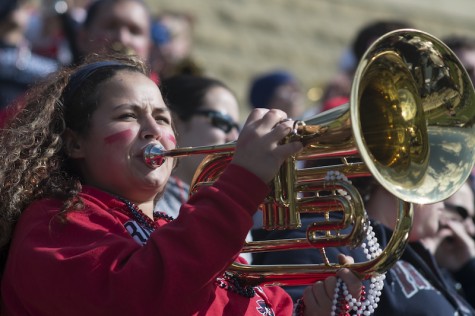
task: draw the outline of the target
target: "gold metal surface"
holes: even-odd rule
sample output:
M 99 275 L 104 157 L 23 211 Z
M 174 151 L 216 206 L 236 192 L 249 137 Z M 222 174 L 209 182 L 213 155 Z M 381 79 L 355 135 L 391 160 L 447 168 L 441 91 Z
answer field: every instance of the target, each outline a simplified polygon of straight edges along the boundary
M 441 41 L 427 33 L 416 30 L 404 30 L 390 33 L 380 39 L 367 51 L 356 72 L 354 80 L 360 83 L 353 86 L 351 99 L 357 100 L 360 105 L 351 109 L 352 124 L 356 126 L 354 135 L 358 148 L 366 147 L 369 149 L 361 153 L 364 161 L 372 161 L 368 166 L 371 172 L 386 189 L 403 200 L 423 204 L 442 200 L 452 195 L 465 181 L 473 167 L 475 143 L 473 122 L 475 117 L 474 90 L 470 79 L 465 70 L 453 52 Z M 379 126 L 381 116 L 389 123 L 401 118 L 403 130 L 397 130 L 389 125 L 384 129 Z M 429 149 L 420 143 L 422 135 L 427 133 Z M 376 107 L 377 102 L 384 104 L 384 100 L 390 100 L 385 107 Z M 422 161 L 423 153 L 429 151 L 428 161 Z M 386 143 L 389 148 L 378 149 L 379 143 Z M 393 100 L 393 94 L 398 95 Z
M 473 167 L 475 146 L 473 121 L 475 117 L 474 90 L 466 71 L 451 50 L 438 39 L 424 32 L 410 29 L 391 32 L 378 39 L 368 50 L 358 66 L 352 89 L 350 103 L 319 114 L 295 125 L 295 132 L 288 135 L 285 141 L 301 141 L 305 147 L 302 151 L 286 160 L 272 183 L 272 192 L 261 205 L 263 216 L 263 228 L 270 230 L 297 228 L 301 226 L 300 213 L 321 214 L 324 219 L 307 227 L 307 238 L 286 240 L 257 241 L 246 243 L 243 252 L 277 251 L 315 247 L 320 248 L 348 245 L 352 247 L 358 246 L 365 236 L 367 219 L 362 200 L 357 190 L 345 181 L 324 181 L 327 171 L 336 170 L 344 173 L 347 177 L 372 176 L 398 199 L 398 218 L 394 232 L 382 255 L 375 259 L 364 263 L 356 263 L 350 267 L 366 279 L 390 268 L 403 252 L 412 223 L 412 203 L 432 203 L 446 199 L 464 183 Z M 291 285 L 308 284 L 335 274 L 341 265 L 327 262 L 319 265 L 287 265 L 257 266 L 234 264 L 228 269 L 248 283 L 267 285 Z M 176 157 L 194 154 L 209 154 L 198 168 L 191 186 L 191 195 L 202 186 L 211 185 L 231 161 L 235 143 L 225 145 L 178 149 L 166 152 L 154 149 L 148 152 L 146 160 L 153 162 L 168 157 Z M 299 161 L 321 160 L 320 167 L 300 168 Z M 332 212 L 343 214 L 341 220 L 332 220 Z

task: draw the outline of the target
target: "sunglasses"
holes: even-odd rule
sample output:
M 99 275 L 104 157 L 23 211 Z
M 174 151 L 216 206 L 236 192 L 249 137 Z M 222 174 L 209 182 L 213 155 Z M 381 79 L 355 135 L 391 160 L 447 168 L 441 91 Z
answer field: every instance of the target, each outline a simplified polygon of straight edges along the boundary
M 236 129 L 239 133 L 240 130 L 239 125 L 235 122 L 233 120 L 230 116 L 214 110 L 198 110 L 192 113 L 192 115 L 198 115 L 205 116 L 211 119 L 211 125 L 221 130 L 226 134 L 232 131 L 232 129 Z
M 464 207 L 456 205 L 450 203 L 444 202 L 444 205 L 448 210 L 453 212 L 459 215 L 462 219 L 463 220 L 467 219 L 469 217 L 469 213 L 467 209 Z

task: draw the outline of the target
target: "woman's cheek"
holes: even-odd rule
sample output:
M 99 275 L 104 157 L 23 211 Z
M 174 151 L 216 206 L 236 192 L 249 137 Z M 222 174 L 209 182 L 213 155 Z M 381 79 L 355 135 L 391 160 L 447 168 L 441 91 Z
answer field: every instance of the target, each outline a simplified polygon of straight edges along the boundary
M 167 143 L 165 147 L 169 149 L 173 149 L 176 148 L 176 144 L 177 144 L 176 138 L 174 134 L 170 132 L 164 132 L 163 136 L 162 134 L 162 139 L 166 140 Z
M 104 138 L 104 142 L 106 145 L 110 145 L 118 142 L 122 142 L 130 140 L 132 137 L 132 131 L 129 129 L 128 129 L 115 133 L 109 135 Z

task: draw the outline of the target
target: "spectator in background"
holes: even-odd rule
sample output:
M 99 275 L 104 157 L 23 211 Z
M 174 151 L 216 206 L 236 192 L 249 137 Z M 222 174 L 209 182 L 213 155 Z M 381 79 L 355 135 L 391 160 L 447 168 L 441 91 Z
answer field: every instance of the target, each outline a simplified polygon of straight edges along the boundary
M 54 71 L 58 69 L 58 63 L 54 60 L 38 55 L 31 51 L 31 45 L 25 34 L 31 15 L 33 8 L 33 2 L 30 0 L 4 0 L 0 2 L 0 108 L 2 112 L 0 116 L 3 116 L 5 108 L 13 102 L 19 99 L 32 84 Z
M 32 44 L 32 50 L 36 53 L 43 56 L 57 60 L 61 65 L 68 65 L 72 63 L 77 53 L 76 41 L 77 29 L 79 25 L 83 21 L 78 14 L 80 12 L 86 13 L 84 8 L 82 12 L 78 7 L 73 6 L 73 0 L 41 0 L 38 9 L 33 15 L 28 27 L 27 35 Z
M 173 114 L 177 133 L 177 143 L 179 147 L 191 147 L 217 145 L 236 140 L 239 132 L 239 106 L 235 95 L 224 83 L 213 78 L 189 75 L 179 75 L 163 80 L 160 85 L 164 98 Z M 180 206 L 188 199 L 189 186 L 196 171 L 204 156 L 200 155 L 194 155 L 180 158 L 171 176 L 163 197 L 157 205 L 157 209 L 166 213 L 177 218 Z
M 84 57 L 92 53 L 113 53 L 120 52 L 136 55 L 144 61 L 149 62 L 151 43 L 151 37 L 150 33 L 151 23 L 151 18 L 149 14 L 149 10 L 145 2 L 141 0 L 98 0 L 91 3 L 87 10 L 85 21 L 78 30 L 77 43 L 80 55 L 77 58 L 76 62 L 80 60 Z
M 184 12 L 172 11 L 164 11 L 153 20 L 151 31 L 152 40 L 151 61 L 152 69 L 159 74 L 160 78 L 164 79 L 176 75 L 184 74 L 197 75 L 202 75 L 204 71 L 201 65 L 195 59 L 192 55 L 193 41 L 193 30 L 195 23 L 195 18 L 191 15 Z
M 471 180 L 468 180 L 456 193 L 444 201 L 444 208 L 441 214 L 439 229 L 436 236 L 423 240 L 424 245 L 433 253 L 447 280 L 449 280 L 457 291 L 466 298 L 471 305 L 475 308 L 475 285 L 473 281 L 475 274 L 475 225 L 473 221 L 475 214 L 475 206 L 474 193 L 471 186 Z
M 144 61 L 149 62 L 151 43 L 150 31 L 151 19 L 147 5 L 143 0 L 97 0 L 92 2 L 87 8 L 86 17 L 84 21 L 77 29 L 76 43 L 77 54 L 73 59 L 73 63 L 78 63 L 85 57 L 90 54 L 106 54 L 120 52 L 136 55 Z M 11 2 L 3 1 L 1 6 L 7 8 L 15 8 L 19 6 L 15 3 L 25 3 L 29 0 L 15 0 Z M 37 63 L 40 69 L 48 68 L 48 72 L 51 72 L 48 62 Z M 151 79 L 158 83 L 158 76 L 151 72 Z M 26 21 L 22 21 L 21 31 L 24 32 L 27 25 Z M 32 80 L 36 78 L 34 72 L 24 79 Z M 5 24 L 10 28 L 9 31 L 13 32 L 11 24 L 2 21 L 0 24 Z M 27 57 L 30 55 L 25 51 L 28 54 L 16 54 L 21 57 Z M 24 68 L 22 59 L 17 64 Z M 14 89 L 8 88 L 9 95 Z M 18 17 L 18 14 L 12 15 L 12 17 Z M 17 32 L 21 30 L 15 27 Z M 1 116 L 0 120 L 5 120 Z M 22 73 L 26 73 L 23 69 Z
M 279 109 L 287 113 L 288 116 L 294 118 L 299 118 L 303 115 L 304 109 L 304 95 L 301 88 L 301 84 L 293 74 L 285 70 L 277 70 L 269 72 L 263 73 L 253 78 L 250 85 L 249 92 L 249 103 L 252 108 L 258 108 Z

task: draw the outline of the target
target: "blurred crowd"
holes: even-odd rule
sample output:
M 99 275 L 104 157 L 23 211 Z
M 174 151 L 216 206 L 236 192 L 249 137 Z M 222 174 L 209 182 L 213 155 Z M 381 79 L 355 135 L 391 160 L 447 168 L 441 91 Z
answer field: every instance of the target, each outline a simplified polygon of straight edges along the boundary
M 151 68 L 150 78 L 159 86 L 164 99 L 172 113 L 179 147 L 214 146 L 236 141 L 241 129 L 239 109 L 265 108 L 282 110 L 290 118 L 304 120 L 352 102 L 351 93 L 357 68 L 372 44 L 388 32 L 416 27 L 407 21 L 393 20 L 370 21 L 355 33 L 338 73 L 325 85 L 322 96 L 317 102 L 309 105 L 305 88 L 295 72 L 285 66 L 256 73 L 249 80 L 245 107 L 239 105 L 239 97 L 223 78 L 213 78 L 207 73 L 206 65 L 199 63 L 193 54 L 194 29 L 200 19 L 189 12 L 166 10 L 152 16 L 146 3 L 138 0 L 11 0 L 0 2 L 0 123 L 4 124 L 20 111 L 30 87 L 64 67 L 79 65 L 91 55 L 125 54 L 137 56 Z M 460 190 L 446 200 L 427 206 L 416 206 L 416 218 L 407 249 L 402 257 L 387 273 L 381 298 L 380 309 L 375 310 L 374 315 L 395 315 L 403 312 L 409 315 L 472 315 L 475 308 L 475 291 L 472 280 L 475 276 L 475 210 L 473 174 Z M 372 224 L 383 245 L 390 237 L 397 212 L 395 198 L 376 182 L 358 183 Z M 190 193 L 190 185 L 204 155 L 182 158 L 174 169 L 164 194 L 157 199 L 156 209 L 176 218 Z M 255 264 L 320 263 L 324 260 L 318 251 L 313 249 L 303 253 L 285 252 L 281 254 L 241 254 L 247 261 Z M 454 35 L 441 39 L 455 54 L 471 80 L 475 81 L 475 38 Z M 280 231 L 265 232 L 261 229 L 258 211 L 254 227 L 247 236 L 247 241 L 292 238 L 297 234 Z M 286 288 L 295 302 L 303 295 L 303 287 Z M 357 259 L 363 257 L 365 253 L 341 251 Z M 307 225 L 316 219 L 307 214 L 303 218 Z M 298 237 L 305 238 L 306 226 L 299 231 Z M 300 162 L 310 168 L 313 162 Z M 336 254 L 330 252 L 329 256 L 336 260 Z

